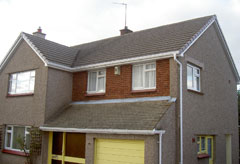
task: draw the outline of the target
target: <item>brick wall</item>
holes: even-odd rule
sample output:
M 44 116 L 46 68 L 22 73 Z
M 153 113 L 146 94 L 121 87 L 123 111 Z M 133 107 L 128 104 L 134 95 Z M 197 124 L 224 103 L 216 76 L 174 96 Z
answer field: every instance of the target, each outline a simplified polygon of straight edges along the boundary
M 170 78 L 169 73 L 170 75 L 169 64 L 169 59 L 165 59 L 163 60 L 158 60 L 156 63 L 156 91 L 152 92 L 146 92 L 136 93 L 132 92 L 132 65 L 122 65 L 121 67 L 121 71 L 120 75 L 114 75 L 114 67 L 110 67 L 106 69 L 106 92 L 104 95 L 100 95 L 92 96 L 87 95 L 87 79 L 88 73 L 87 71 L 79 72 L 73 74 L 73 93 L 72 97 L 73 101 L 80 101 L 106 99 L 132 98 L 136 97 L 140 97 L 163 96 L 169 96 L 170 94 L 170 81 L 169 83 Z

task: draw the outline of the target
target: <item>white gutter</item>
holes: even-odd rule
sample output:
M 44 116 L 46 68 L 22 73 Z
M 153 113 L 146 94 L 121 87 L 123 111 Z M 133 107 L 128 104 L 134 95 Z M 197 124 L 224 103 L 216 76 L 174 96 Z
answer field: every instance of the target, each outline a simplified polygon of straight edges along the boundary
M 171 52 L 167 52 L 156 54 L 148 55 L 144 56 L 136 57 L 125 59 L 117 60 L 106 62 L 94 64 L 92 64 L 84 66 L 74 67 L 74 68 L 66 66 L 48 61 L 48 66 L 53 68 L 62 70 L 72 72 L 76 72 L 81 71 L 90 70 L 115 66 L 118 65 L 131 64 L 135 63 L 144 62 L 161 59 L 164 59 L 173 57 L 173 54 L 179 53 L 179 51 L 169 51 Z
M 71 105 L 75 105 L 92 104 L 101 104 L 118 103 L 126 103 L 137 102 L 154 101 L 164 101 L 175 102 L 176 100 L 176 98 L 172 98 L 171 96 L 158 96 L 156 97 L 149 97 L 133 98 L 118 99 L 114 99 L 98 100 L 82 101 L 76 101 L 71 103 Z
M 162 132 L 164 131 L 155 130 L 154 128 L 153 132 L 156 134 L 159 134 L 159 164 L 162 164 L 162 136 L 165 132 L 166 131 Z
M 161 133 L 163 134 L 166 132 L 163 130 L 158 130 L 157 133 L 153 130 L 134 130 L 116 129 L 88 129 L 72 128 L 68 128 L 50 127 L 45 127 L 41 126 L 40 129 L 40 130 L 44 131 L 59 132 L 69 132 L 86 133 L 91 133 L 108 134 L 130 134 L 147 135 L 153 135 Z
M 178 54 L 174 54 L 174 60 L 179 64 L 180 70 L 179 69 L 180 73 L 180 87 L 179 85 L 180 89 L 180 162 L 178 163 L 183 164 L 183 109 L 182 104 L 183 100 L 182 91 L 182 64 L 178 59 L 177 61 L 177 57 L 176 55 Z

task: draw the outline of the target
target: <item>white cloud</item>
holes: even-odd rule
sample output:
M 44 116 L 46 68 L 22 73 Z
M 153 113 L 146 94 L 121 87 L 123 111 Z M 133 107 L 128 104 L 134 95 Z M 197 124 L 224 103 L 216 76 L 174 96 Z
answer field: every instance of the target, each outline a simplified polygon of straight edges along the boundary
M 48 39 L 67 45 L 74 45 L 109 37 L 119 35 L 119 29 L 124 28 L 124 6 L 118 5 L 114 5 L 113 2 L 128 2 L 128 24 L 129 28 L 135 31 L 167 24 L 202 16 L 216 14 L 217 16 L 229 46 L 238 69 L 240 72 L 240 48 L 239 50 L 240 36 L 239 32 L 240 26 L 240 22 L 238 21 L 240 17 L 240 0 L 181 0 L 183 1 L 175 0 L 162 1 L 156 0 L 106 0 L 102 1 L 94 0 L 89 0 L 85 1 L 81 0 L 27 0 L 0 0 L 0 18 L 1 22 L 0 31 L 0 61 L 6 54 L 21 31 L 31 33 L 37 30 L 38 26 L 41 26 L 43 30 L 47 35 L 47 39 Z

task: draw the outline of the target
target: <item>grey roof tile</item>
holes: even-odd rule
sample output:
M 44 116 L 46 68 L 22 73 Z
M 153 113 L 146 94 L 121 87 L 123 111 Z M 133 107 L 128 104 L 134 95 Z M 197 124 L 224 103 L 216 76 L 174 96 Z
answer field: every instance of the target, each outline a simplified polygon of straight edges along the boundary
M 32 35 L 25 33 L 24 34 L 44 56 L 47 60 L 55 63 L 60 64 L 71 67 L 76 57 L 78 50 L 74 48 L 68 47 L 64 45 L 59 44 L 45 39 Z
M 79 53 L 74 63 L 74 67 L 110 61 L 129 58 L 142 56 L 172 51 L 180 50 L 195 34 L 199 32 L 202 27 L 212 18 L 211 16 L 205 17 L 191 20 L 173 24 L 158 27 L 141 31 L 130 33 L 126 35 L 111 38 L 75 46 L 73 47 L 79 49 Z
M 64 111 L 53 118 L 51 120 L 47 121 L 44 127 L 54 127 L 69 128 L 92 129 L 117 129 L 140 130 L 153 130 L 157 124 L 163 116 L 169 107 L 172 103 L 165 101 L 153 101 L 149 102 L 145 102 L 125 103 L 103 104 L 74 105 L 68 106 Z
M 204 17 L 186 21 L 167 25 L 154 28 L 131 33 L 121 36 L 114 37 L 97 41 L 70 47 L 65 46 L 51 41 L 47 40 L 28 34 L 24 33 L 27 37 L 38 49 L 44 56 L 47 60 L 55 63 L 60 64 L 71 67 L 75 67 L 104 62 L 136 57 L 166 52 L 180 50 L 196 35 L 213 16 L 208 16 Z

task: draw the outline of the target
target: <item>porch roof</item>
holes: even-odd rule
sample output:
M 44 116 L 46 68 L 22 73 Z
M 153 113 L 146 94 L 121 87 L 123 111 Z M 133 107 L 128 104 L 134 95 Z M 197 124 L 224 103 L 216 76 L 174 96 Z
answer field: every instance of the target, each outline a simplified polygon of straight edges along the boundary
M 72 104 L 65 108 L 62 112 L 48 120 L 43 127 L 66 128 L 91 129 L 109 129 L 132 130 L 153 130 L 164 115 L 170 106 L 174 102 L 164 101 L 149 101 L 147 102 L 118 103 L 100 104 Z

